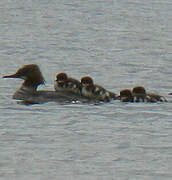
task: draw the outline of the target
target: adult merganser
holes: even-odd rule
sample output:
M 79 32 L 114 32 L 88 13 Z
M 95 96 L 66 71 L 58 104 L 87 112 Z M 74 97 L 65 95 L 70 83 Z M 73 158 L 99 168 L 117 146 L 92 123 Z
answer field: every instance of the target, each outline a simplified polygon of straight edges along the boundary
M 146 93 L 146 92 L 145 88 L 141 86 L 136 86 L 138 87 L 134 87 L 132 91 L 129 89 L 125 89 L 120 91 L 120 94 L 119 99 L 123 102 L 146 102 L 150 103 L 157 102 L 167 102 L 167 100 L 162 96 L 156 94 L 150 93 Z
M 55 91 L 59 91 L 73 93 L 80 95 L 81 95 L 81 85 L 80 81 L 79 81 L 76 79 L 69 77 L 68 77 L 66 73 L 61 73 L 57 74 L 54 86 L 55 90 Z
M 92 100 L 99 101 L 109 102 L 110 100 L 115 99 L 116 99 L 116 94 L 107 90 L 101 86 L 96 84 L 94 84 L 93 79 L 91 77 L 87 76 L 81 78 L 81 94 L 86 97 L 87 97 Z
M 2 77 L 5 78 L 19 78 L 24 80 L 24 82 L 21 87 L 17 90 L 13 96 L 13 99 L 22 100 L 27 103 L 29 104 L 42 103 L 51 101 L 64 102 L 70 102 L 76 100 L 82 100 L 82 99 L 76 96 L 66 93 L 62 92 L 48 91 L 41 90 L 37 91 L 37 87 L 45 83 L 45 81 L 39 68 L 38 65 L 34 64 L 30 64 L 22 67 L 15 73 L 11 75 L 7 75 Z

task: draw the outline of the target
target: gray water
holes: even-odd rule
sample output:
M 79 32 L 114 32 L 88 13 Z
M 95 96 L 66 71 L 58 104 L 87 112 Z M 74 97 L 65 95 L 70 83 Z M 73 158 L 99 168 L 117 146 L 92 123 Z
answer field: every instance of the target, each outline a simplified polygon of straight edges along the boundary
M 0 76 L 13 73 L 23 65 L 33 63 L 39 64 L 47 83 L 39 89 L 53 89 L 54 80 L 57 73 L 65 71 L 71 76 L 78 79 L 86 75 L 92 76 L 95 82 L 118 94 L 121 89 L 142 85 L 149 91 L 158 93 L 165 96 L 168 100 L 172 99 L 167 93 L 171 92 L 172 76 L 172 0 L 166 0 L 77 0 L 34 0 L 0 0 Z M 1 79 L 0 84 L 0 179 L 33 180 L 45 180 L 49 179 L 70 180 L 172 180 L 172 103 L 138 104 L 114 102 L 99 105 L 89 104 L 69 104 L 63 105 L 52 102 L 40 105 L 26 106 L 18 104 L 11 96 L 21 84 L 23 80 Z

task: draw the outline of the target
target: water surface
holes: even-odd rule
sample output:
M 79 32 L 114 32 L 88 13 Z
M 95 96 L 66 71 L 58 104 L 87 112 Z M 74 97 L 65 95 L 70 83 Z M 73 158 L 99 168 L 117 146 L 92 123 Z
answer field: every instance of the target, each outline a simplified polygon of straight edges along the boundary
M 148 91 L 157 92 L 172 101 L 172 98 L 167 94 L 172 91 L 171 86 L 172 82 L 171 78 L 172 40 L 171 36 L 172 30 L 172 2 L 168 0 L 131 1 L 127 0 L 108 0 L 83 1 L 79 0 L 54 0 L 50 1 L 42 0 L 8 1 L 0 0 L 0 59 L 1 65 L 0 69 L 1 77 L 5 74 L 13 73 L 20 67 L 26 64 L 35 63 L 39 65 L 46 80 L 46 85 L 39 89 L 52 89 L 56 73 L 64 71 L 73 77 L 79 79 L 83 76 L 88 75 L 92 76 L 95 82 L 116 93 L 125 88 L 131 88 L 137 85 L 145 86 Z M 91 104 L 69 104 L 63 105 L 52 102 L 40 105 L 26 106 L 18 104 L 11 96 L 21 84 L 23 80 L 4 79 L 0 78 L 0 133 L 1 137 L 0 142 L 0 179 L 37 179 L 102 180 L 144 180 L 172 180 L 171 168 L 172 164 L 172 103 L 138 104 L 121 103 L 116 101 L 106 104 L 97 105 Z

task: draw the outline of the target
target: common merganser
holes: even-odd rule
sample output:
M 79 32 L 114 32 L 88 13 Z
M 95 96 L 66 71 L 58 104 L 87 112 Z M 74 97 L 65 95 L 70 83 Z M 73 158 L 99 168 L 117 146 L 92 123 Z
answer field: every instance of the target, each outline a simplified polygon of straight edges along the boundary
M 157 94 L 151 93 L 147 93 L 144 87 L 140 86 L 136 86 L 138 87 L 134 87 L 132 91 L 132 93 L 135 99 L 135 102 L 153 102 L 151 103 L 156 102 L 167 102 L 167 99 L 166 101 L 165 97 L 162 96 Z
M 28 64 L 30 65 L 26 65 L 17 70 L 17 72 L 11 75 L 7 75 L 2 77 L 5 78 L 19 78 L 24 80 L 24 82 L 21 87 L 17 90 L 13 96 L 13 99 L 22 100 L 28 104 L 42 103 L 51 101 L 64 102 L 70 102 L 80 100 L 86 101 L 75 95 L 70 94 L 62 92 L 49 91 L 41 90 L 37 91 L 37 87 L 45 83 L 45 81 L 39 68 L 38 65 L 34 64 Z
M 146 102 L 150 103 L 157 102 L 167 102 L 166 98 L 157 94 L 151 93 L 147 93 L 144 87 L 140 86 L 136 86 L 138 87 L 134 87 L 132 91 L 129 89 L 125 89 L 120 91 L 120 94 L 119 99 L 123 102 Z
M 144 87 L 138 86 L 136 87 L 134 87 L 132 91 L 133 99 L 134 97 L 134 102 L 146 102 L 148 100 L 147 97 L 146 91 Z
M 144 87 L 140 86 L 136 86 L 138 87 L 134 87 L 132 91 L 129 89 L 125 89 L 120 91 L 120 95 L 119 98 L 122 102 L 146 102 L 150 103 L 157 102 L 167 102 L 167 100 L 162 96 L 157 94 L 151 93 L 147 93 Z
M 121 102 L 134 102 L 134 100 L 133 95 L 130 89 L 124 89 L 120 91 L 120 96 L 117 98 L 119 98 Z
M 62 73 L 57 74 L 54 86 L 55 90 L 55 91 L 59 91 L 73 93 L 80 95 L 81 95 L 81 85 L 80 81 L 79 81 L 76 79 L 70 77 L 69 78 L 67 74 L 62 72 Z
M 81 94 L 86 97 L 87 97 L 92 100 L 99 101 L 109 102 L 110 100 L 115 99 L 117 98 L 115 93 L 109 91 L 102 87 L 102 86 L 95 84 L 94 83 L 92 78 L 88 76 L 86 76 L 81 78 Z

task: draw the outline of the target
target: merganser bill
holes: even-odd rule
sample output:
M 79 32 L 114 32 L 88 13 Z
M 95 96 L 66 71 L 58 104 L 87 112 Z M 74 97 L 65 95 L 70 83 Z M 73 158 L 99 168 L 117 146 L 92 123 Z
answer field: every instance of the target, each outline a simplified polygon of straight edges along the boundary
M 116 99 L 116 94 L 107 90 L 101 86 L 96 84 L 94 84 L 93 79 L 91 77 L 87 76 L 81 78 L 81 94 L 86 97 L 87 97 L 92 100 L 99 101 L 109 102 L 110 101 L 113 99 Z
M 51 101 L 62 102 L 68 102 L 80 100 L 86 101 L 75 95 L 69 94 L 68 93 L 51 91 L 41 90 L 37 91 L 37 87 L 45 83 L 45 81 L 39 68 L 38 65 L 34 64 L 28 64 L 30 65 L 26 65 L 17 70 L 17 72 L 11 75 L 6 75 L 2 77 L 5 78 L 19 78 L 24 80 L 24 82 L 20 88 L 14 93 L 13 98 L 13 99 L 22 100 L 27 103 L 29 104 L 42 103 Z
M 67 74 L 62 72 L 62 73 L 57 74 L 54 86 L 55 90 L 55 91 L 59 91 L 73 93 L 80 95 L 81 95 L 81 85 L 80 81 L 79 81 L 76 79 L 70 77 L 69 78 Z

